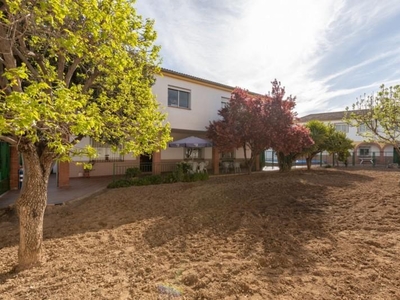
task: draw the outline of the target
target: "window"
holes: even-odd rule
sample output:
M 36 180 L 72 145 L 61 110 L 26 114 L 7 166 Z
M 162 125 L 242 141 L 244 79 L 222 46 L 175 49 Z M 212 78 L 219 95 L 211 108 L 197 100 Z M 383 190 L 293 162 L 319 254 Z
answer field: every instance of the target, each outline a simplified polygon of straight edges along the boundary
M 124 156 L 117 152 L 114 152 L 109 144 L 105 143 L 98 142 L 92 139 L 91 140 L 91 146 L 96 149 L 98 156 L 91 160 L 96 161 L 110 162 L 113 161 L 124 161 Z
M 360 147 L 359 150 L 359 156 L 370 156 L 370 147 Z
M 335 129 L 340 132 L 348 133 L 349 131 L 349 125 L 347 124 L 341 123 L 337 123 L 339 124 L 335 124 Z
M 185 158 L 190 159 L 196 159 L 201 158 L 201 148 L 185 148 Z
M 230 100 L 230 98 L 225 97 L 221 97 L 221 108 L 225 108 L 228 104 Z
M 361 133 L 363 133 L 369 131 L 369 128 L 365 125 L 367 124 L 361 124 L 358 128 L 358 132 Z
M 190 108 L 190 91 L 187 91 L 174 88 L 168 88 L 168 106 L 184 108 Z

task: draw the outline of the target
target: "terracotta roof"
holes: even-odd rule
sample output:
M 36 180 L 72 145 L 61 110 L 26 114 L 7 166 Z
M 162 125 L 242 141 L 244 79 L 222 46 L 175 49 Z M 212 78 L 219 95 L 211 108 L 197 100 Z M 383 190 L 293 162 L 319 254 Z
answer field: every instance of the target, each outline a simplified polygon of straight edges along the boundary
M 212 81 L 198 77 L 186 74 L 168 69 L 164 68 L 161 69 L 162 74 L 171 76 L 172 77 L 177 77 L 184 78 L 189 81 L 195 82 L 202 83 L 207 86 L 210 86 L 222 89 L 229 92 L 232 92 L 236 87 L 231 86 Z M 260 94 L 249 91 L 248 92 L 253 95 L 263 96 L 265 96 Z
M 300 118 L 300 122 L 307 122 L 312 120 L 327 121 L 339 120 L 343 119 L 345 112 L 346 111 L 341 111 L 339 112 L 334 112 L 322 113 L 310 114 Z
M 322 113 L 310 114 L 300 118 L 299 121 L 300 122 L 307 122 L 312 120 L 327 121 L 336 121 L 341 120 L 344 118 L 346 111 L 341 111 L 337 112 L 332 112 Z M 364 110 L 355 110 L 357 111 L 350 110 L 350 112 L 361 112 Z
M 165 74 L 166 74 L 179 77 L 183 77 L 190 80 L 204 83 L 208 85 L 210 85 L 218 87 L 232 91 L 236 88 L 231 86 L 230 86 L 212 81 L 201 78 L 186 74 L 171 70 L 163 68 L 162 69 L 162 73 Z

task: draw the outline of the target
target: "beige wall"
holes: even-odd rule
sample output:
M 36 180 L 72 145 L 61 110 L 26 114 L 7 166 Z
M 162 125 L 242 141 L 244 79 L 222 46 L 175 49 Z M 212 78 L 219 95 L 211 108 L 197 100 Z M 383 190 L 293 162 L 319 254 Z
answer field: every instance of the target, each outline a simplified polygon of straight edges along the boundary
M 217 113 L 221 106 L 221 98 L 224 97 L 230 98 L 231 91 L 214 88 L 200 84 L 166 76 L 157 76 L 157 80 L 153 88 L 153 92 L 156 96 L 158 101 L 168 114 L 168 120 L 170 123 L 172 128 L 177 129 L 192 130 L 205 131 L 205 127 L 209 125 L 209 121 L 218 119 Z M 168 107 L 168 87 L 173 87 L 190 91 L 190 109 L 185 109 L 172 107 Z

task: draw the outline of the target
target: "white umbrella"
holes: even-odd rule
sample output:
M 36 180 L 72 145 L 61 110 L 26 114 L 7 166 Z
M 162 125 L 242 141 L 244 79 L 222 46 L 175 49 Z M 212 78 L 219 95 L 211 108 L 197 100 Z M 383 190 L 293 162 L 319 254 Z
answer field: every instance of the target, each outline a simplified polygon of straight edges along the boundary
M 175 141 L 169 143 L 169 147 L 179 147 L 194 148 L 198 148 L 211 147 L 214 145 L 208 140 L 192 136 L 186 138 Z

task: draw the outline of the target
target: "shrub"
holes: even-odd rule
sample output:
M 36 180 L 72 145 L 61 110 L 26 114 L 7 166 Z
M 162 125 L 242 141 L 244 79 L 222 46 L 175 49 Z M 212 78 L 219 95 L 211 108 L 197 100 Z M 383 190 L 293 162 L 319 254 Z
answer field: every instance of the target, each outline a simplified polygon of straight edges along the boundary
M 138 177 L 141 173 L 140 169 L 136 167 L 132 168 L 127 168 L 125 174 L 126 178 L 131 178 Z
M 181 162 L 176 164 L 176 167 L 172 174 L 173 174 L 174 179 L 175 181 L 173 182 L 189 181 L 191 181 L 186 178 L 190 175 L 194 173 L 191 173 L 192 169 L 190 164 L 185 161 L 183 161 Z
M 177 178 L 174 173 L 170 173 L 163 176 L 163 183 L 174 183 L 178 182 Z
M 132 185 L 138 186 L 151 185 L 159 184 L 163 183 L 163 179 L 161 175 L 150 175 L 148 176 L 137 178 L 132 181 Z
M 208 180 L 209 178 L 209 177 L 208 173 L 193 173 L 191 174 L 185 174 L 185 175 L 182 181 L 186 182 L 190 182 L 201 181 Z
M 116 188 L 127 187 L 132 186 L 132 181 L 127 179 L 122 179 L 114 181 L 109 184 L 108 184 L 107 188 Z
M 112 188 L 117 188 L 133 186 L 140 186 L 160 184 L 165 183 L 186 182 L 190 182 L 201 181 L 209 179 L 209 175 L 206 173 L 189 173 L 190 167 L 187 163 L 183 162 L 178 164 L 175 170 L 171 173 L 163 176 L 159 175 L 152 175 L 141 177 L 136 177 L 142 172 L 137 168 L 130 168 L 126 170 L 126 178 L 117 180 L 110 183 L 107 187 L 111 189 Z

